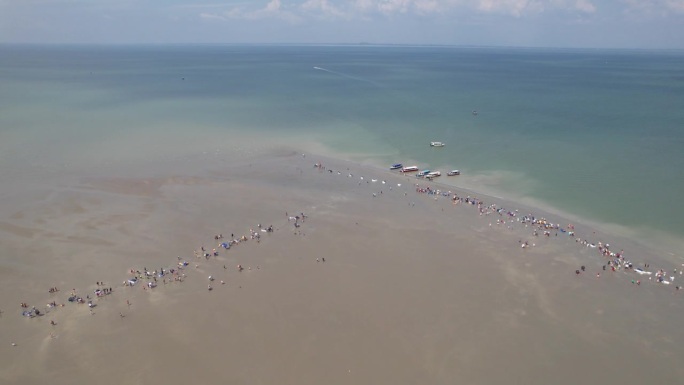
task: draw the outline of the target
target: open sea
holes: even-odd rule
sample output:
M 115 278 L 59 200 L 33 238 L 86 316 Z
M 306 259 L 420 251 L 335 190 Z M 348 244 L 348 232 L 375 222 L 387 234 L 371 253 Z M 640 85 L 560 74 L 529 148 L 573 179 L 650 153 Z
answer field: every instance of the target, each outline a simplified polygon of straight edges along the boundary
M 442 171 L 460 169 L 462 176 L 440 178 L 442 182 L 540 207 L 631 237 L 636 237 L 677 259 L 684 257 L 684 205 L 680 201 L 684 188 L 684 52 L 380 46 L 244 46 L 222 45 L 169 46 L 42 46 L 0 45 L 0 199 L 8 203 L 62 177 L 125 173 L 144 173 L 149 164 L 168 164 L 185 157 L 281 144 L 312 152 L 323 153 L 384 168 L 399 162 Z M 430 148 L 430 141 L 445 141 L 446 147 Z

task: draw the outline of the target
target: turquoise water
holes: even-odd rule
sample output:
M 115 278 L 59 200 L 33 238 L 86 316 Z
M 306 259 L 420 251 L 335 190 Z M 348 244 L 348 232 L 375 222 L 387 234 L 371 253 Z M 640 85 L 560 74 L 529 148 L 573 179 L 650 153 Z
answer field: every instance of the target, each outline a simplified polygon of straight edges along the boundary
M 272 141 L 285 140 L 305 146 L 313 142 L 340 156 L 384 166 L 401 161 L 444 171 L 458 167 L 464 174 L 452 183 L 502 196 L 532 202 L 590 221 L 618 225 L 652 238 L 665 237 L 680 243 L 684 238 L 684 209 L 679 200 L 684 184 L 684 52 L 671 52 L 423 47 L 229 46 L 0 46 L 0 169 L 5 178 L 20 178 L 41 168 L 57 173 L 57 165 L 79 165 L 85 169 L 119 162 L 131 164 L 199 148 L 207 140 L 233 143 L 259 136 Z M 438 149 L 428 147 L 429 141 L 444 141 L 448 146 Z

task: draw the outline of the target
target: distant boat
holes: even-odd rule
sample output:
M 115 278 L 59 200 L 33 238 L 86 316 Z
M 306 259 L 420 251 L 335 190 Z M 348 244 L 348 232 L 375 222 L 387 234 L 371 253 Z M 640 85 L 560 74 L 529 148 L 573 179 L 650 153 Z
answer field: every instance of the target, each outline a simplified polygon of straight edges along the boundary
M 472 113 L 472 115 L 477 116 L 478 115 L 478 111 L 477 110 L 473 110 Z
M 441 176 L 441 172 L 439 171 L 432 171 L 427 174 L 426 177 L 432 178 Z
M 406 167 L 403 167 L 401 170 L 402 173 L 415 172 L 419 170 L 420 169 L 416 166 L 410 166 Z
M 404 166 L 400 163 L 396 163 L 398 164 L 393 164 L 390 168 L 390 170 L 395 170 L 400 169 Z
M 415 176 L 420 177 L 424 177 L 428 175 L 431 171 L 432 170 L 426 169 L 421 171 Z
M 460 171 L 458 170 L 452 170 L 447 173 L 447 176 L 453 176 L 460 175 Z
M 430 146 L 433 147 L 441 147 L 445 146 L 445 143 L 436 141 L 432 141 L 434 142 L 430 142 Z

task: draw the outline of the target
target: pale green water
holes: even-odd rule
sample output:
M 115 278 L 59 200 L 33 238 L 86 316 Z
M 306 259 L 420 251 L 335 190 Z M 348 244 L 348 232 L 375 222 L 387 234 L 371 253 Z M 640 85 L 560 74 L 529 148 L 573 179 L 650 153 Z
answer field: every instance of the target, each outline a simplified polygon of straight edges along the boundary
M 444 171 L 459 167 L 464 175 L 451 181 L 470 188 L 537 203 L 591 221 L 616 224 L 655 237 L 662 235 L 681 243 L 684 238 L 684 207 L 678 203 L 684 184 L 684 54 L 677 52 L 645 52 L 386 47 L 275 47 L 213 46 L 69 47 L 2 46 L 0 52 L 0 168 L 3 184 L 12 177 L 14 191 L 21 191 L 21 182 L 48 173 L 96 173 L 99 168 L 115 165 L 128 165 L 134 173 L 143 164 L 200 151 L 214 151 L 206 142 L 250 147 L 258 137 L 267 142 L 284 141 L 307 148 L 311 142 L 320 143 L 336 154 L 382 166 L 401 161 Z M 427 145 L 434 140 L 446 142 L 447 146 L 436 150 Z

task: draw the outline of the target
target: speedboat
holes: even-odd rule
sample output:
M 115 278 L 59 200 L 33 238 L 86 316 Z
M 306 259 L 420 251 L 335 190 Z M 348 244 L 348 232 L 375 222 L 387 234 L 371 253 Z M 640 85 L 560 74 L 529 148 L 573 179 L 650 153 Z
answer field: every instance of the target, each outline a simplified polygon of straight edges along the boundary
M 439 171 L 432 171 L 434 172 L 430 172 L 425 176 L 427 177 L 432 178 L 441 176 L 441 172 Z
M 393 164 L 390 168 L 390 170 L 395 170 L 400 169 L 404 166 L 400 163 L 396 164 Z
M 436 141 L 432 141 L 434 142 L 430 142 L 430 146 L 433 147 L 441 147 L 445 146 L 445 143 Z
M 419 170 L 420 169 L 416 166 L 406 166 L 408 167 L 403 167 L 401 170 L 402 173 L 415 172 Z
M 432 171 L 428 169 L 424 170 L 423 170 L 419 172 L 416 176 L 419 177 L 424 177 L 428 175 L 428 174 Z
M 447 173 L 448 176 L 453 176 L 460 175 L 460 171 L 458 170 L 452 170 Z

